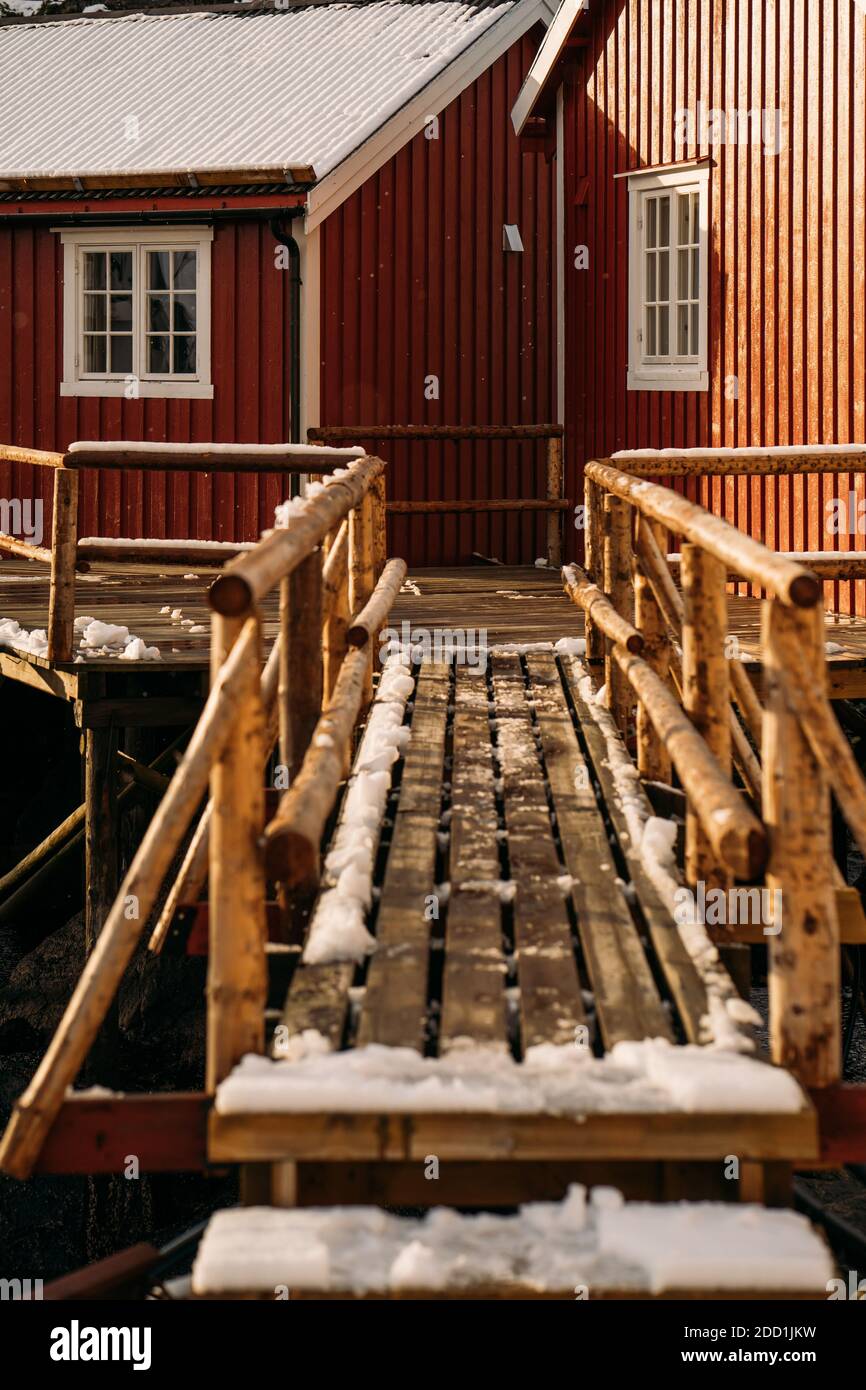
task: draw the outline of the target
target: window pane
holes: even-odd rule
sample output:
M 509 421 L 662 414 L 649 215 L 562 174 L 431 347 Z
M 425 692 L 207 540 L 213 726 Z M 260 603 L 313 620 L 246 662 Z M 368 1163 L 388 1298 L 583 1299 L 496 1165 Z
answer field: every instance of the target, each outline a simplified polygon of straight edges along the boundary
M 101 294 L 86 293 L 84 297 L 84 332 L 93 332 L 106 331 L 106 297 Z
M 148 253 L 149 272 L 148 277 L 148 288 L 156 290 L 169 289 L 169 261 L 170 253 L 166 251 Z
M 150 336 L 148 340 L 148 372 L 154 374 L 169 374 L 169 338 Z
M 698 333 L 698 329 L 699 309 L 698 305 L 693 305 L 691 309 L 691 322 L 690 331 L 691 355 L 697 355 L 699 342 Z
M 669 252 L 659 252 L 659 290 L 658 297 L 659 301 L 664 302 L 668 301 L 670 297 L 669 278 Z
M 648 308 L 646 311 L 646 356 L 656 356 L 656 308 Z
M 683 245 L 689 245 L 691 240 L 690 227 L 690 217 L 691 199 L 690 195 L 679 195 L 677 199 L 678 211 L 678 244 Z
M 105 273 L 106 260 L 104 252 L 84 252 L 84 285 L 86 289 L 105 289 Z
M 646 293 L 645 297 L 648 302 L 654 302 L 657 297 L 656 291 L 657 283 L 657 275 L 656 273 L 657 265 L 655 253 L 647 254 L 646 261 Z
M 113 294 L 111 298 L 111 327 L 113 331 L 132 332 L 132 295 L 119 295 Z
M 659 350 L 659 355 L 665 357 L 669 355 L 670 348 L 669 343 L 669 309 L 665 307 L 658 310 L 659 321 L 658 326 Z
M 148 330 L 154 332 L 167 332 L 170 326 L 169 317 L 169 295 L 149 295 L 148 300 L 149 313 L 148 318 Z
M 111 372 L 116 373 L 132 373 L 132 335 L 114 335 L 110 338 L 111 348 Z
M 687 299 L 689 296 L 689 261 L 690 253 L 686 250 L 681 250 L 677 252 L 678 264 L 678 272 L 677 295 L 677 299 Z
M 196 299 L 194 295 L 183 295 L 179 294 L 174 297 L 174 321 L 173 326 L 175 331 L 183 332 L 194 331 L 196 327 Z
M 131 251 L 111 252 L 110 259 L 110 283 L 112 289 L 132 290 L 132 263 L 133 257 Z
M 681 356 L 687 356 L 689 352 L 689 306 L 680 304 L 677 315 L 677 354 Z
M 692 217 L 691 221 L 692 239 L 693 244 L 697 244 L 699 240 L 700 225 L 699 212 L 700 203 L 699 201 L 700 195 L 696 193 L 691 194 L 692 206 Z
M 84 336 L 84 371 L 88 373 L 99 372 L 106 372 L 106 338 L 102 336 Z
M 697 249 L 691 252 L 691 298 L 695 299 L 699 299 L 699 253 Z
M 175 373 L 192 374 L 196 371 L 196 336 L 190 336 L 175 336 L 173 340 L 173 369 Z
M 196 290 L 196 251 L 180 251 L 174 253 L 173 285 L 176 290 Z
M 647 247 L 654 247 L 656 243 L 657 215 L 657 199 L 648 199 L 646 206 L 646 243 Z
M 669 195 L 659 199 L 659 238 L 658 243 L 660 247 L 667 247 L 670 243 L 670 200 Z

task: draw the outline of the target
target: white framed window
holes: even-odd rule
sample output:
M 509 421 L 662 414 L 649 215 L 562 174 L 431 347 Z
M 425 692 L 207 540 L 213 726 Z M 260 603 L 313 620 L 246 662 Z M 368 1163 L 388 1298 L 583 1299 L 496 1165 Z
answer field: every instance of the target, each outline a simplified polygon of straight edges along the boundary
M 66 396 L 146 398 L 212 398 L 210 324 L 212 228 L 122 228 L 58 229 L 64 249 L 64 372 L 59 394 Z
M 708 390 L 708 208 L 709 168 L 650 171 L 629 176 L 629 347 L 628 390 L 704 391 Z

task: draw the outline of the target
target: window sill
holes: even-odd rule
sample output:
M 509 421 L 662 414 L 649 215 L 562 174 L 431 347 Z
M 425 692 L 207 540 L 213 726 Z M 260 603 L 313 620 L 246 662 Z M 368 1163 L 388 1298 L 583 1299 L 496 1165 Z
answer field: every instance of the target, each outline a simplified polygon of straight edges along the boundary
M 709 372 L 699 371 L 659 375 L 647 375 L 629 371 L 627 377 L 627 390 L 632 391 L 705 392 L 709 390 Z
M 87 380 L 76 382 L 60 382 L 60 396 L 67 397 L 126 398 L 130 400 L 143 399 L 214 399 L 214 389 L 213 384 L 197 381 L 138 381 L 133 392 L 131 384 L 124 380 L 116 381 Z

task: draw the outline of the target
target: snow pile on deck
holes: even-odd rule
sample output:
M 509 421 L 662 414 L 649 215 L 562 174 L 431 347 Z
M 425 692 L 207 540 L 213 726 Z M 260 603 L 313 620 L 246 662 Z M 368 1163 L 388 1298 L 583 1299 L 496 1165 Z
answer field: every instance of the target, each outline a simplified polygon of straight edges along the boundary
M 148 646 L 142 638 L 134 636 L 126 626 L 107 623 L 87 616 L 75 618 L 74 629 L 80 636 L 80 649 L 88 655 L 97 656 L 116 656 L 120 659 L 153 661 L 162 659 L 157 646 Z
M 14 648 L 18 650 L 29 652 L 34 655 L 43 657 L 47 656 L 48 643 L 46 630 L 38 629 L 30 631 L 24 630 L 14 618 L 0 618 L 0 645 Z
M 619 1289 L 658 1294 L 672 1289 L 759 1290 L 823 1293 L 834 1271 L 828 1251 L 805 1217 L 793 1212 L 719 1203 L 627 1204 L 614 1188 L 595 1188 L 588 1203 L 584 1187 L 573 1184 L 563 1202 L 525 1204 L 514 1216 L 466 1215 L 437 1207 L 420 1219 L 401 1218 L 372 1207 L 292 1210 L 255 1207 L 219 1211 L 212 1217 L 199 1248 L 191 1278 L 195 1295 L 250 1291 L 276 1294 L 284 1289 L 334 1290 L 355 1293 L 412 1290 L 447 1291 L 481 1285 L 510 1284 L 573 1297 Z
M 675 1046 L 662 1039 L 618 1043 L 601 1059 L 581 1046 L 544 1044 L 529 1049 L 524 1061 L 516 1062 L 509 1053 L 467 1042 L 440 1058 L 424 1058 L 412 1049 L 370 1045 L 341 1052 L 329 1052 L 326 1040 L 313 1030 L 291 1040 L 291 1062 L 247 1054 L 216 1092 L 218 1113 L 455 1113 L 580 1115 L 621 1112 L 738 1113 L 795 1113 L 806 1103 L 798 1084 L 788 1073 L 740 1053 L 690 1045 Z
M 397 654 L 386 661 L 344 799 L 336 834 L 325 860 L 323 881 L 326 886 L 319 899 L 311 921 L 303 960 L 308 964 L 360 960 L 375 949 L 375 940 L 366 928 L 366 916 L 372 905 L 374 867 L 382 820 L 391 783 L 392 768 L 410 736 L 410 729 L 403 724 L 406 702 L 415 687 L 409 668 Z

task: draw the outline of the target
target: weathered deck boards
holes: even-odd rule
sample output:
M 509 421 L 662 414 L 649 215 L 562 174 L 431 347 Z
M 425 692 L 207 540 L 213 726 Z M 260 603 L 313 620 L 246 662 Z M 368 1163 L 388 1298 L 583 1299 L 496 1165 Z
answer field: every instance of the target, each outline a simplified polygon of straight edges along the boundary
M 539 1043 L 591 1046 L 587 1000 L 598 1022 L 597 1054 L 624 1040 L 666 1036 L 671 1042 L 706 1040 L 707 993 L 675 927 L 641 873 L 610 778 L 611 747 L 582 701 L 571 662 L 550 652 L 493 653 L 484 672 L 441 663 L 421 664 L 412 712 L 412 736 L 394 775 L 399 790 L 371 923 L 379 948 L 365 962 L 296 968 L 282 1020 L 292 1035 L 316 1027 L 336 1049 L 377 1042 L 444 1058 L 462 1040 L 493 1047 L 521 1061 Z M 733 1152 L 754 1161 L 808 1160 L 817 1150 L 815 1114 L 805 1100 L 801 1112 L 777 1114 L 590 1113 L 582 1117 L 507 1114 L 212 1114 L 209 1152 L 212 1160 L 397 1163 L 434 1153 L 451 1161 L 709 1161 Z

